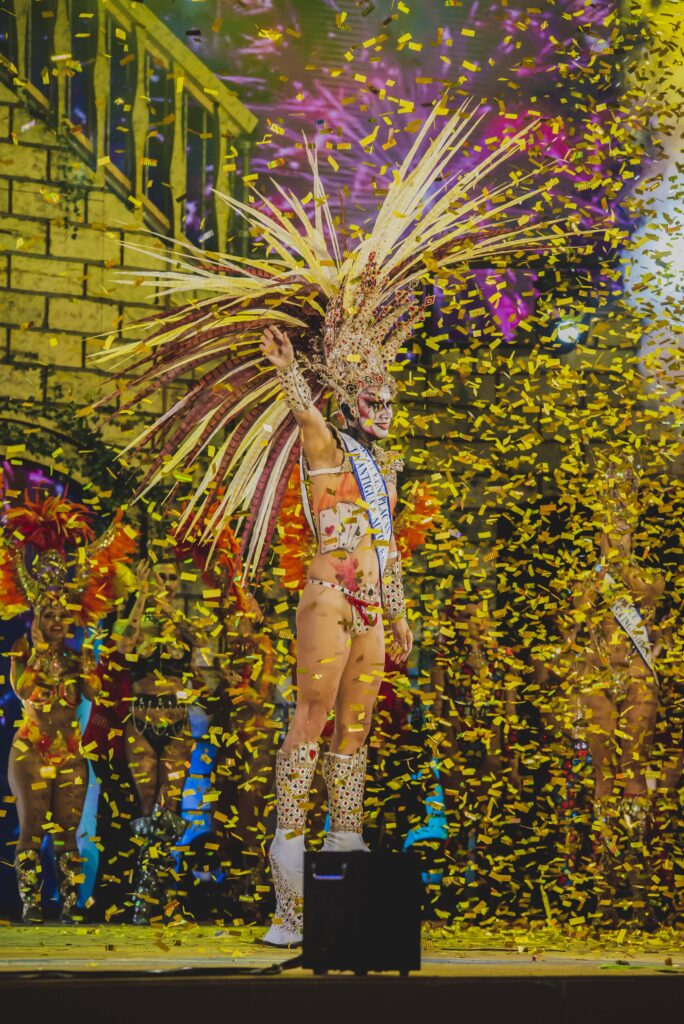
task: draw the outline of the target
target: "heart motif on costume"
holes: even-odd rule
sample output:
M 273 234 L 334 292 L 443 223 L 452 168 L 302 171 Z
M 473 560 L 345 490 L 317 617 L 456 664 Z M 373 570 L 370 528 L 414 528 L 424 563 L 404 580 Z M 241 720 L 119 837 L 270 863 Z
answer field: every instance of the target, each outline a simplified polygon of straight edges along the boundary
M 331 535 L 335 530 L 334 524 L 325 528 L 325 532 L 327 535 Z

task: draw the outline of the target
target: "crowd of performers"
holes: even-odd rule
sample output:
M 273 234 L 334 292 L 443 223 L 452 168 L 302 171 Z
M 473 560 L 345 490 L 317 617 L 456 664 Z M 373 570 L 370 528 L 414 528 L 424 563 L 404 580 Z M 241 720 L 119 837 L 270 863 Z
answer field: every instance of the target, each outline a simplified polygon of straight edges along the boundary
M 322 526 L 344 497 L 352 499 L 337 523 L 337 546 L 319 544 L 300 598 L 297 633 L 311 638 L 307 647 L 274 632 L 253 594 L 238 582 L 233 559 L 203 578 L 215 602 L 195 596 L 194 613 L 179 595 L 188 546 L 161 541 L 136 563 L 136 532 L 117 521 L 96 542 L 89 510 L 66 499 L 28 500 L 5 511 L 1 554 L 6 618 L 31 608 L 30 631 L 13 645 L 10 682 L 24 709 L 11 748 L 8 774 L 20 824 L 14 861 L 24 923 L 43 921 L 43 839 L 51 835 L 63 922 L 95 919 L 143 924 L 203 917 L 265 923 L 271 911 L 267 859 L 280 900 L 269 935 L 294 943 L 292 861 L 301 865 L 309 821 L 308 846 L 332 850 L 418 850 L 424 862 L 426 916 L 449 922 L 549 917 L 607 927 L 631 922 L 643 927 L 679 921 L 684 871 L 680 787 L 683 763 L 676 666 L 664 656 L 674 640 L 663 580 L 632 553 L 634 478 L 607 481 L 605 528 L 596 530 L 596 567 L 579 575 L 555 617 L 545 620 L 543 642 L 523 648 L 506 631 L 491 581 L 446 592 L 436 607 L 436 624 L 419 624 L 420 648 L 413 653 L 399 586 L 396 606 L 382 609 L 374 593 L 337 584 L 365 555 L 362 529 L 355 532 L 348 432 L 336 431 L 304 470 L 314 481 L 312 506 Z M 191 729 L 192 709 L 200 710 L 211 756 L 211 826 L 197 844 L 180 809 L 197 740 Z M 99 788 L 97 881 L 87 905 L 78 897 L 85 870 L 77 842 L 91 767 Z M 390 396 L 381 389 L 361 396 L 359 419 L 346 430 L 385 435 L 392 417 Z M 92 702 L 83 736 L 75 719 L 82 697 Z M 292 365 L 287 338 L 264 337 Z M 385 480 L 394 487 L 397 459 L 386 459 Z
M 126 584 L 132 539 L 119 522 L 95 542 L 84 510 L 27 506 L 6 512 L 3 553 L 7 615 L 33 606 L 32 636 L 13 651 L 12 683 L 26 710 L 12 750 L 11 782 L 21 823 L 15 863 L 26 921 L 40 919 L 40 845 L 46 830 L 55 844 L 65 920 L 78 915 L 76 836 L 89 759 L 100 782 L 100 885 L 110 893 L 99 910 L 107 919 L 155 922 L 192 914 L 193 890 L 220 868 L 244 884 L 231 918 L 241 920 L 271 891 L 265 876 L 266 849 L 276 904 L 264 942 L 285 947 L 302 939 L 304 850 L 309 842 L 334 851 L 421 847 L 426 860 L 427 912 L 443 919 L 570 913 L 572 920 L 628 919 L 641 923 L 677 914 L 676 898 L 657 908 L 649 893 L 676 893 L 682 858 L 676 847 L 681 738 L 673 734 L 666 778 L 649 770 L 662 695 L 658 667 L 669 626 L 657 617 L 665 583 L 631 552 L 633 488 L 627 473 L 607 477 L 596 551 L 549 615 L 545 654 L 507 633 L 493 595 L 444 593 L 438 631 L 430 642 L 416 603 L 409 623 L 395 513 L 401 458 L 387 441 L 395 409 L 397 357 L 429 310 L 422 288 L 435 266 L 444 275 L 465 261 L 563 245 L 539 216 L 506 219 L 544 191 L 524 178 L 478 184 L 520 150 L 527 128 L 505 139 L 462 177 L 444 172 L 476 120 L 461 106 L 432 138 L 440 105 L 425 119 L 372 224 L 340 239 L 311 153 L 313 211 L 281 188 L 277 204 L 257 194 L 254 205 L 222 197 L 260 239 L 264 253 L 244 260 L 227 254 L 180 253 L 172 271 L 144 272 L 160 291 L 208 295 L 151 316 L 146 339 L 103 352 L 114 390 L 101 401 L 126 417 L 162 387 L 177 397 L 128 447 L 147 459 L 138 494 L 159 488 L 179 504 L 172 548 L 149 551 Z M 315 540 L 296 611 L 277 632 L 248 588 L 268 564 L 285 496 L 299 458 L 302 509 Z M 212 796 L 214 836 L 193 859 L 183 847 L 182 795 L 191 786 L 192 706 L 205 706 L 214 753 Z M 182 557 L 199 555 L 208 588 L 190 614 L 179 598 Z M 66 643 L 65 610 L 86 632 L 79 656 Z M 94 700 L 90 722 L 81 739 L 73 720 L 81 695 Z M 399 683 L 408 663 L 419 680 L 410 697 Z

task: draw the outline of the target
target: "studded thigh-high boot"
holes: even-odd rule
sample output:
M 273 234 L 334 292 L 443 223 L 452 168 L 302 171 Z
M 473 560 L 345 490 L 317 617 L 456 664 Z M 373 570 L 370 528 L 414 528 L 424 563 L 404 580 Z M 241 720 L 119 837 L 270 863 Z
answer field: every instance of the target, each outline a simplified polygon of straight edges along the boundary
M 303 917 L 303 893 L 305 830 L 308 799 L 319 751 L 317 743 L 299 745 L 288 753 L 278 752 L 276 762 L 277 827 L 269 852 L 269 858 L 276 898 L 274 922 L 262 940 L 270 945 L 285 946 L 299 944 L 302 939 Z
M 153 838 L 153 819 L 151 815 L 146 815 L 133 820 L 130 825 L 138 848 L 138 853 L 133 877 L 132 910 L 132 925 L 147 925 L 153 915 L 159 914 L 158 883 L 158 878 L 150 856 L 150 848 Z
M 656 923 L 650 898 L 651 862 L 650 835 L 651 803 L 649 795 L 637 795 L 624 798 L 621 803 L 622 821 L 624 832 L 624 864 L 631 896 L 632 908 L 631 918 L 632 924 L 639 928 L 652 930 Z
M 40 851 L 35 849 L 27 849 L 17 852 L 15 859 L 15 869 L 20 897 L 22 904 L 22 921 L 26 924 L 37 924 L 43 922 L 43 917 L 41 905 L 42 869 Z
M 62 903 L 60 918 L 61 923 L 73 923 L 83 920 L 83 915 L 79 913 L 77 905 L 80 885 L 85 881 L 84 860 L 80 855 L 78 850 L 63 850 L 56 859 L 59 890 Z
M 325 852 L 369 851 L 362 836 L 363 805 L 367 756 L 367 748 L 364 747 L 352 755 L 345 755 L 327 752 L 323 757 L 323 775 L 327 786 L 330 827 L 322 848 Z

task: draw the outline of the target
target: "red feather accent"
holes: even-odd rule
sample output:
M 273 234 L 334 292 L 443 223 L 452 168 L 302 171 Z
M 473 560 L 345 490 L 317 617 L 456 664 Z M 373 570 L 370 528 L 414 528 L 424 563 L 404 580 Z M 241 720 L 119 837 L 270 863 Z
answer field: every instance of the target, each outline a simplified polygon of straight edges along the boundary
M 266 533 L 267 538 L 261 558 L 259 562 L 258 569 L 262 568 L 270 552 L 269 548 L 278 522 L 279 510 L 288 486 L 291 475 L 298 463 L 300 448 L 300 443 L 296 442 L 286 463 L 282 475 L 275 486 L 275 498 Z M 307 548 L 307 564 L 309 552 Z
M 85 506 L 61 496 L 49 496 L 41 500 L 31 500 L 26 493 L 24 506 L 7 509 L 3 517 L 3 528 L 0 532 L 0 592 L 2 596 L 0 616 L 10 618 L 28 609 L 30 604 L 15 570 L 14 562 L 17 552 L 24 559 L 24 548 L 30 544 L 37 552 L 56 551 L 66 558 L 68 548 L 85 550 L 85 558 L 79 564 L 75 579 L 66 584 L 66 591 L 78 623 L 85 626 L 95 623 L 111 609 L 116 599 L 124 595 L 126 589 L 117 578 L 117 569 L 129 562 L 137 547 L 135 532 L 121 525 L 123 513 L 119 511 L 105 538 L 90 546 L 95 536 L 92 527 L 93 512 Z
M 172 538 L 175 544 L 175 554 L 178 562 L 190 559 L 202 574 L 205 582 L 211 585 L 220 585 L 224 592 L 224 598 L 236 600 L 239 611 L 248 611 L 249 596 L 238 580 L 242 572 L 240 556 L 240 545 L 231 528 L 226 525 L 221 531 L 214 547 L 212 539 L 203 540 L 204 528 L 200 521 L 193 534 L 180 535 L 172 530 Z M 206 514 L 209 518 L 214 510 L 215 504 L 207 510 Z
M 130 563 L 137 549 L 137 540 L 135 532 L 121 524 L 123 514 L 119 509 L 111 528 L 112 534 L 111 539 L 94 550 L 89 557 L 88 579 L 80 597 L 80 608 L 76 618 L 84 625 L 96 622 L 111 610 L 116 600 L 124 596 L 125 588 L 121 586 L 116 570 Z
M 64 556 L 68 545 L 78 545 L 93 540 L 94 534 L 91 525 L 93 514 L 85 505 L 75 503 L 62 496 L 50 496 L 41 500 L 31 501 L 27 492 L 24 497 L 24 506 L 8 509 L 4 514 L 4 521 L 7 529 L 19 540 L 22 545 L 31 544 L 39 551 L 55 550 Z
M 439 512 L 439 505 L 430 486 L 424 483 L 416 483 L 404 509 L 397 518 L 394 531 L 398 548 L 404 561 L 408 561 L 413 553 L 424 545 L 427 535 L 432 529 Z
M 285 572 L 279 579 L 285 588 L 292 590 L 302 590 L 305 584 L 308 563 L 315 552 L 316 543 L 304 515 L 301 496 L 300 471 L 299 466 L 296 462 L 286 484 L 277 525 L 278 544 L 276 548 L 280 568 Z
M 7 544 L 5 539 L 0 532 L 0 592 L 2 599 L 0 606 L 0 618 L 9 619 L 28 610 L 30 606 L 15 570 L 15 553 Z

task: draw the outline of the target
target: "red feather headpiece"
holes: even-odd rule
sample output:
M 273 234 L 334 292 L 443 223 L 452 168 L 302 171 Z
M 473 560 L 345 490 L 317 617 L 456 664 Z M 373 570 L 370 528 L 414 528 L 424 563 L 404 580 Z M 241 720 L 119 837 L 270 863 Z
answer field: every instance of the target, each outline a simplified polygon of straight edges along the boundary
M 55 550 L 65 557 L 67 546 L 78 546 L 93 540 L 94 534 L 91 524 L 93 516 L 91 511 L 84 505 L 72 502 L 68 498 L 60 496 L 49 496 L 41 500 L 32 501 L 26 492 L 23 506 L 8 509 L 4 515 L 4 523 L 13 536 L 22 546 L 30 544 L 38 551 Z

